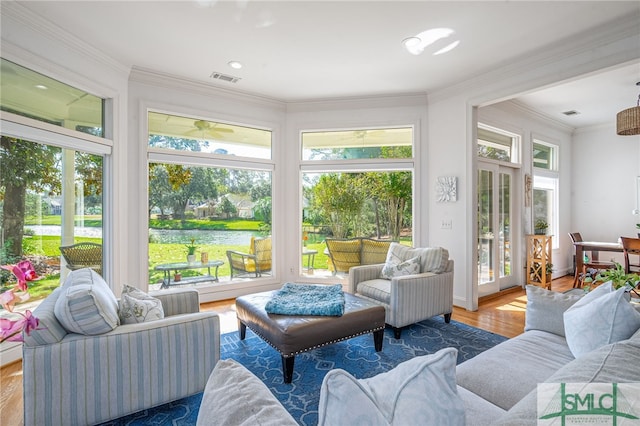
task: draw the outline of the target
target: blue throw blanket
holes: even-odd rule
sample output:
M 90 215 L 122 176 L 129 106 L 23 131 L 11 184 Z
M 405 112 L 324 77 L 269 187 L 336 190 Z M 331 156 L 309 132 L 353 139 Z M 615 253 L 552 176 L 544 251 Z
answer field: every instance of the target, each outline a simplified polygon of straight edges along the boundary
M 272 298 L 265 304 L 265 309 L 267 313 L 287 315 L 339 316 L 343 316 L 345 300 L 341 284 L 331 285 L 323 285 L 303 284 L 285 283 L 281 289 L 275 292 Z

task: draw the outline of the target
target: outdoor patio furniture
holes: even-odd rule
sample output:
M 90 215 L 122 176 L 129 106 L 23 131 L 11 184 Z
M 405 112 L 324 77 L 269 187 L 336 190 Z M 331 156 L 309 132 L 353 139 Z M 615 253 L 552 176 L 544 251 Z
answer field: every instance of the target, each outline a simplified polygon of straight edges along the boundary
M 384 263 L 392 240 L 380 240 L 362 237 L 350 239 L 339 239 L 327 238 L 325 241 L 327 246 L 329 258 L 329 268 L 334 275 L 338 272 L 344 272 L 348 273 L 350 268 L 354 266 Z
M 66 262 L 69 270 L 75 270 L 89 267 L 94 270 L 99 274 L 102 275 L 102 245 L 100 244 L 88 242 L 83 242 L 67 246 L 60 246 L 60 251 Z
M 237 251 L 230 250 L 226 251 L 230 267 L 230 278 L 245 276 L 250 276 L 259 277 L 264 273 L 271 271 L 271 262 L 272 258 L 271 249 L 271 237 L 261 238 L 256 238 L 252 237 L 249 250 L 249 254 Z

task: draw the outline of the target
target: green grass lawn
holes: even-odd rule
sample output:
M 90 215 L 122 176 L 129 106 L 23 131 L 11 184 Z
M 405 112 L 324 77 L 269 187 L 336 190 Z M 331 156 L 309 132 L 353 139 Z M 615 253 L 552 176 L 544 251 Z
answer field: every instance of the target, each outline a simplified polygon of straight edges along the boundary
M 153 268 L 157 265 L 164 263 L 186 262 L 186 250 L 184 244 L 171 244 L 149 243 L 149 283 L 160 283 L 163 278 L 163 271 L 158 271 Z M 61 238 L 57 236 L 30 236 L 25 238 L 25 254 L 40 255 L 50 258 L 54 263 L 61 257 L 59 249 Z M 225 263 L 219 267 L 218 273 L 219 277 L 229 277 L 230 271 L 226 251 L 231 250 L 248 252 L 249 247 L 242 245 L 199 245 L 195 256 L 199 260 L 202 252 L 207 252 L 209 260 L 220 260 Z M 60 274 L 58 273 L 30 283 L 30 292 L 31 300 L 43 299 L 59 286 Z M 313 269 L 327 269 L 327 257 L 324 253 L 325 247 L 324 242 L 308 243 L 306 249 L 317 250 L 313 264 Z M 183 277 L 191 277 L 206 274 L 206 269 L 181 270 Z M 88 242 L 103 243 L 100 238 L 75 238 L 75 242 Z M 307 267 L 307 257 L 305 257 L 303 267 Z

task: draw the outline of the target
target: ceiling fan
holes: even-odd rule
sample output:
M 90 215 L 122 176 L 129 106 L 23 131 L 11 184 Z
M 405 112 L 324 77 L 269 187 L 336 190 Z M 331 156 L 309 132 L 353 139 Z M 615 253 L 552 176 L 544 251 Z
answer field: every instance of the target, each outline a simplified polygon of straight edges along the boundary
M 192 124 L 195 128 L 187 132 L 187 135 L 191 136 L 202 137 L 200 138 L 211 137 L 215 138 L 217 137 L 221 137 L 225 134 L 233 133 L 235 131 L 233 129 L 224 127 L 218 127 L 219 123 L 214 123 L 204 120 L 197 120 Z

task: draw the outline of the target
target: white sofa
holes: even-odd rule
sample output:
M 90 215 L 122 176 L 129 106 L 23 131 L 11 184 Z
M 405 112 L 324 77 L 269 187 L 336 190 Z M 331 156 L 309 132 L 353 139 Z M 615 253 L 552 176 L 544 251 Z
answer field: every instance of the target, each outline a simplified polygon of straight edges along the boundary
M 453 402 L 460 401 L 464 410 L 463 418 L 456 414 L 458 405 L 445 408 L 451 414 L 445 423 L 439 420 L 437 424 L 497 425 L 538 425 L 537 402 L 537 388 L 539 383 L 640 383 L 640 324 L 630 337 L 602 345 L 575 358 L 565 335 L 564 312 L 581 299 L 582 295 L 556 293 L 536 287 L 527 286 L 528 300 L 525 333 L 506 341 L 451 369 L 456 395 L 444 394 Z M 198 420 L 198 425 L 207 425 L 207 419 L 216 418 L 221 420 L 220 424 L 253 425 L 296 425 L 295 420 L 289 415 L 261 381 L 241 366 L 225 360 L 223 365 L 217 366 L 208 383 Z M 410 408 L 435 406 L 441 411 L 442 399 L 422 392 L 393 393 L 399 381 L 395 375 L 404 363 L 390 372 L 381 374 L 371 379 L 357 380 L 339 380 L 335 392 L 343 398 L 327 396 L 337 377 L 349 375 L 341 370 L 333 370 L 327 374 L 321 390 L 319 416 L 321 425 L 344 424 L 403 424 L 390 416 L 380 422 L 367 416 L 376 414 L 377 408 L 385 410 L 390 401 Z M 375 399 L 377 392 L 381 402 L 376 406 L 358 409 L 366 404 L 353 404 L 364 390 Z M 431 414 L 413 413 L 416 424 L 433 424 Z M 437 386 L 427 385 L 421 389 L 447 388 L 450 382 L 445 378 Z M 627 313 L 628 317 L 640 318 L 640 312 Z M 336 418 L 336 411 L 341 422 L 326 420 Z M 231 401 L 242 401 L 234 407 Z M 345 386 L 351 382 L 355 383 L 350 388 Z M 331 399 L 334 406 L 326 406 Z M 599 309 L 607 315 L 611 312 Z M 617 318 L 621 323 L 626 318 Z

